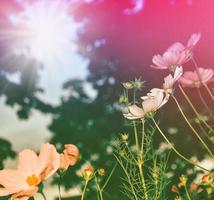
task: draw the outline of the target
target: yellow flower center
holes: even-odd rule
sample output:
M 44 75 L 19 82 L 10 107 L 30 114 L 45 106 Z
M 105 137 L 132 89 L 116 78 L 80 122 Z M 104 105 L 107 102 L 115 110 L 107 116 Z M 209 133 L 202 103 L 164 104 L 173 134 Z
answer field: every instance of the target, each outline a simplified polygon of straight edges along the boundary
M 29 186 L 34 186 L 38 184 L 38 178 L 34 175 L 30 176 L 28 176 L 26 182 L 27 182 Z

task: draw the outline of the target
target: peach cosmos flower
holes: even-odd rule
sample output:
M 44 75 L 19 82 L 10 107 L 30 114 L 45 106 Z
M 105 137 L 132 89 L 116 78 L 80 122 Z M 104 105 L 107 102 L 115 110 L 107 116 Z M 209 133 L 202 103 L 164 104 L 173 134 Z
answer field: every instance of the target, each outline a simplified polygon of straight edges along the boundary
M 169 94 L 164 92 L 164 90 L 162 89 L 154 88 L 146 96 L 141 97 L 142 101 L 143 100 L 142 104 L 142 108 L 137 106 L 138 105 L 132 105 L 128 107 L 129 112 L 125 114 L 124 115 L 125 118 L 133 120 L 133 119 L 137 119 L 144 118 L 146 114 L 154 112 L 163 106 L 169 99 Z
M 77 163 L 79 155 L 79 150 L 75 145 L 71 144 L 66 144 L 63 153 L 60 154 L 60 169 L 67 170 L 69 166 L 73 166 Z
M 153 56 L 153 57 L 152 61 L 154 65 L 150 66 L 157 69 L 169 69 L 172 71 L 174 71 L 177 66 L 181 66 L 187 62 L 189 61 L 192 56 L 192 50 L 194 47 L 198 42 L 200 38 L 200 33 L 196 34 L 194 32 L 190 38 L 186 46 L 179 42 L 177 42 L 173 44 L 165 51 L 163 55 L 158 55 L 160 54 Z
M 53 145 L 47 143 L 42 145 L 39 156 L 33 151 L 29 149 L 24 150 L 18 154 L 19 156 L 17 169 L 12 170 L 10 169 L 5 169 L 0 171 L 0 196 L 5 196 L 12 195 L 11 200 L 26 200 L 30 197 L 37 193 L 39 185 L 43 180 L 45 180 L 51 176 L 57 171 L 59 167 L 60 161 L 59 155 Z
M 203 84 L 209 83 L 212 79 L 214 74 L 214 70 L 212 69 L 198 68 L 198 71 L 189 71 L 185 72 L 181 78 L 179 80 L 182 85 L 182 86 L 187 87 L 199 87 Z
M 174 85 L 179 79 L 182 75 L 183 73 L 183 68 L 181 67 L 176 67 L 173 77 L 171 74 L 164 78 L 163 88 L 166 93 L 172 93 L 173 87 Z
M 75 145 L 71 144 L 66 144 L 65 147 L 64 154 L 68 156 L 69 161 L 69 165 L 72 166 L 76 164 L 78 160 L 79 154 L 79 150 Z

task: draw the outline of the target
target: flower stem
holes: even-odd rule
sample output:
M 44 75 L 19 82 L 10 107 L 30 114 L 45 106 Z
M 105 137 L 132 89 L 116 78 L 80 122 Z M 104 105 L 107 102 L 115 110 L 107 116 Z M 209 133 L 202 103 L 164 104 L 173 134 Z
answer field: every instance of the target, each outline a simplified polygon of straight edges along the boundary
M 142 185 L 144 193 L 144 196 L 145 200 L 148 200 L 148 196 L 146 186 L 145 178 L 143 173 L 142 164 L 139 164 L 138 166 L 140 174 Z
M 98 181 L 97 177 L 95 175 L 95 181 L 98 193 L 99 193 L 99 199 L 102 200 L 103 200 L 103 193 L 102 195 L 103 191 L 102 189 L 101 189 L 99 184 Z
M 201 169 L 209 172 L 209 170 L 208 170 L 194 162 L 190 160 L 184 156 L 179 152 L 178 151 L 172 144 L 165 135 L 160 128 L 154 119 L 155 118 L 151 118 L 155 125 L 158 130 L 162 136 L 171 147 L 173 149 L 176 154 L 184 160 L 193 165 Z
M 142 125 L 142 137 L 141 150 L 141 154 L 143 154 L 144 149 L 144 145 L 145 131 L 145 123 L 144 119 L 141 119 Z
M 214 97 L 211 91 L 206 83 L 203 83 L 203 84 L 207 91 L 213 101 L 214 101 Z
M 135 143 L 137 150 L 139 150 L 139 146 L 138 137 L 136 124 L 134 120 L 133 120 L 134 134 L 135 139 Z
M 85 181 L 84 189 L 83 189 L 81 197 L 81 200 L 84 200 L 84 198 L 86 190 L 88 183 L 88 181 Z
M 61 175 L 59 175 L 59 179 L 58 188 L 59 196 L 59 200 L 61 200 L 62 199 L 61 194 L 61 177 L 62 179 Z
M 214 131 L 212 127 L 203 119 L 202 118 L 201 116 L 196 109 L 192 103 L 188 96 L 180 85 L 179 84 L 179 88 L 186 100 L 194 112 L 199 121 L 203 122 L 203 123 L 208 129 L 214 133 Z
M 191 200 L 191 198 L 186 186 L 187 185 L 184 186 L 186 195 L 188 200 Z
M 44 193 L 43 192 L 39 193 L 41 194 L 44 200 L 48 200 L 47 199 Z
M 178 107 L 178 108 L 186 122 L 197 137 L 206 149 L 211 156 L 213 158 L 214 158 L 213 154 L 209 148 L 197 132 L 193 127 L 187 118 L 182 109 L 176 98 L 172 95 L 173 98 L 175 102 Z
M 197 90 L 199 96 L 201 100 L 201 101 L 205 107 L 207 111 L 212 119 L 213 120 L 214 120 L 214 116 L 212 112 L 209 108 L 209 107 L 206 102 L 201 93 L 200 89 L 198 87 Z

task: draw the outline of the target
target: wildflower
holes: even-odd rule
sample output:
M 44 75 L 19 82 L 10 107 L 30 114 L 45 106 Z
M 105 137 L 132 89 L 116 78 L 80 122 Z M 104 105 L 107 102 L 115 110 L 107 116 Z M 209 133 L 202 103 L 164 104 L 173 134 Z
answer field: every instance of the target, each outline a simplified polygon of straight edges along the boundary
M 191 71 L 185 72 L 181 78 L 179 80 L 181 84 L 185 87 L 199 87 L 203 84 L 207 84 L 207 83 L 211 82 L 214 74 L 214 70 L 212 69 L 198 68 L 198 71 Z
M 82 175 L 85 180 L 85 181 L 89 181 L 93 178 L 94 174 L 94 168 L 89 164 L 90 165 L 86 165 L 88 166 L 83 170 Z
M 180 183 L 177 185 L 180 187 L 186 187 L 187 179 L 188 178 L 184 175 L 182 175 L 178 178 L 180 179 Z
M 163 106 L 167 102 L 169 98 L 169 94 L 165 94 L 164 90 L 156 88 L 154 88 L 146 96 L 141 97 L 142 101 L 143 100 L 142 104 L 142 108 L 141 108 L 136 105 L 132 105 L 128 107 L 129 112 L 125 114 L 124 115 L 125 118 L 130 119 L 137 119 L 144 118 L 146 114 L 147 115 L 151 114 Z
M 165 92 L 171 94 L 173 90 L 173 87 L 176 82 L 176 80 L 177 82 L 182 75 L 183 73 L 183 68 L 181 67 L 176 67 L 174 74 L 174 76 L 171 75 L 171 74 L 164 78 L 163 88 Z
M 122 83 L 123 87 L 128 90 L 133 89 L 133 85 L 132 82 L 128 81 L 130 82 L 126 82 Z
M 100 168 L 98 171 L 98 173 L 100 176 L 104 176 L 105 174 L 105 169 L 104 168 Z
M 165 52 L 162 56 L 158 54 L 153 57 L 152 61 L 154 65 L 150 66 L 157 69 L 168 69 L 172 71 L 174 71 L 175 70 L 177 66 L 181 66 L 187 62 L 189 61 L 192 56 L 192 50 L 195 45 L 196 45 L 200 38 L 200 34 L 192 34 L 192 35 L 188 41 L 187 45 L 185 46 L 179 42 L 177 42 L 171 45 Z
M 14 170 L 6 169 L 0 171 L 0 196 L 7 196 L 12 194 L 11 200 L 23 199 L 27 200 L 36 193 L 38 192 L 39 186 L 42 182 L 42 181 L 47 179 L 51 176 L 58 170 L 60 162 L 60 158 L 58 153 L 53 145 L 47 143 L 42 145 L 39 156 L 33 151 L 28 149 L 24 150 L 19 153 L 19 157 L 17 169 Z
M 79 151 L 77 147 L 75 145 L 71 144 L 66 144 L 65 146 L 65 150 L 62 152 L 68 157 L 69 163 L 69 165 L 72 166 L 76 164 L 78 160 L 79 155 Z

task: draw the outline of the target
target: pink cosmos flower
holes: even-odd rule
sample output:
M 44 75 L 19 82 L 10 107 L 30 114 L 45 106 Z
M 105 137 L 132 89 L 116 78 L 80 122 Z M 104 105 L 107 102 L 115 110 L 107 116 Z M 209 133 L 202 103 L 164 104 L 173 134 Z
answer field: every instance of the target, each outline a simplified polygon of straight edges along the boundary
M 186 46 L 179 42 L 177 42 L 171 45 L 165 52 L 162 56 L 158 54 L 153 57 L 152 61 L 154 65 L 150 66 L 157 69 L 169 69 L 172 71 L 174 71 L 177 66 L 181 66 L 187 62 L 189 61 L 192 56 L 192 50 L 199 40 L 200 38 L 200 33 L 196 34 L 194 32 L 190 38 Z
M 163 89 L 154 88 L 146 96 L 141 97 L 142 101 L 143 100 L 142 104 L 142 108 L 137 106 L 138 105 L 133 105 L 128 107 L 129 112 L 125 114 L 124 115 L 125 118 L 133 120 L 133 119 L 137 119 L 144 118 L 146 114 L 154 112 L 163 106 L 169 99 L 169 94 L 165 93 Z
M 9 169 L 5 169 L 0 171 L 0 196 L 5 196 L 12 195 L 11 200 L 26 200 L 38 192 L 38 188 L 40 183 L 48 178 L 54 174 L 58 170 L 60 162 L 60 158 L 58 153 L 53 145 L 47 143 L 42 145 L 39 156 L 33 151 L 28 149 L 22 151 L 19 154 L 18 164 L 17 169 L 13 170 Z
M 171 95 L 173 88 L 174 84 L 177 82 L 182 75 L 183 73 L 183 68 L 181 67 L 176 67 L 174 74 L 174 76 L 171 75 L 171 74 L 164 78 L 163 88 L 166 93 L 170 93 Z
M 214 73 L 214 70 L 212 69 L 198 68 L 198 71 L 189 71 L 185 72 L 181 78 L 179 80 L 182 85 L 182 86 L 187 87 L 199 87 L 203 84 L 210 83 L 208 82 L 212 81 Z

